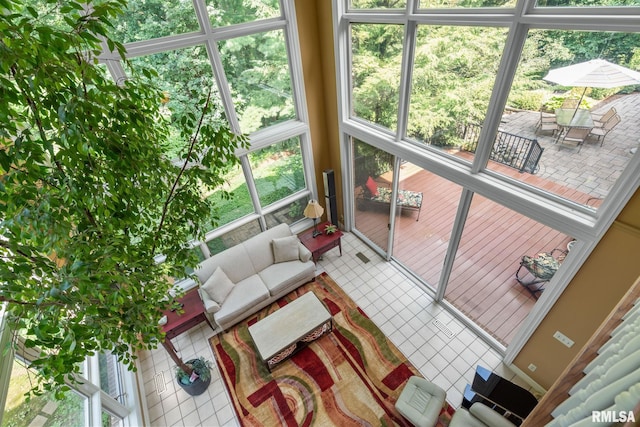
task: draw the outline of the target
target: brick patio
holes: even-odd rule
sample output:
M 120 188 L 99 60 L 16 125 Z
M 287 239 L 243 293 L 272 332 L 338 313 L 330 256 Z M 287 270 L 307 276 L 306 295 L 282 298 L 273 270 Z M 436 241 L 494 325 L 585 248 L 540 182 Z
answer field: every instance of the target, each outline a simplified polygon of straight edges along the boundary
M 539 164 L 540 168 L 536 175 L 541 178 L 569 187 L 597 198 L 604 198 L 629 162 L 633 154 L 631 150 L 640 144 L 640 93 L 615 96 L 596 105 L 591 111 L 595 114 L 603 114 L 611 107 L 615 107 L 622 120 L 606 137 L 601 148 L 597 137 L 591 136 L 579 150 L 556 144 L 555 137 L 549 133 L 535 133 L 535 126 L 539 118 L 539 112 L 522 111 L 505 114 L 500 129 L 506 132 L 538 140 L 544 151 Z

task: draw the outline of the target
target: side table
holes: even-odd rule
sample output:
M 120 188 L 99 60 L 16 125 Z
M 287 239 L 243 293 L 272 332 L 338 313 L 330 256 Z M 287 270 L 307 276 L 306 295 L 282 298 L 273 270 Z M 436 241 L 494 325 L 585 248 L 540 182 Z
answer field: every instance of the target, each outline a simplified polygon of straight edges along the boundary
M 476 402 L 481 402 L 485 404 L 498 412 L 515 424 L 520 425 L 538 403 L 534 395 L 525 389 L 511 382 L 491 371 L 479 365 L 478 364 L 472 384 L 467 385 L 464 392 L 462 406 L 468 409 Z
M 175 352 L 175 348 L 170 340 L 187 331 L 200 323 L 205 322 L 215 331 L 215 329 L 206 316 L 204 306 L 196 288 L 188 291 L 185 295 L 178 300 L 183 306 L 183 313 L 179 314 L 178 311 L 165 311 L 164 313 L 167 317 L 167 323 L 162 325 L 162 329 L 165 334 L 165 339 L 164 346 L 170 346 Z
M 313 228 L 304 231 L 298 236 L 303 245 L 311 251 L 314 263 L 317 263 L 318 259 L 325 253 L 331 249 L 339 247 L 341 257 L 342 254 L 341 241 L 343 234 L 339 228 L 335 233 L 327 235 L 324 231 L 325 226 L 331 224 L 327 221 L 318 225 L 318 230 L 323 233 L 313 238 Z

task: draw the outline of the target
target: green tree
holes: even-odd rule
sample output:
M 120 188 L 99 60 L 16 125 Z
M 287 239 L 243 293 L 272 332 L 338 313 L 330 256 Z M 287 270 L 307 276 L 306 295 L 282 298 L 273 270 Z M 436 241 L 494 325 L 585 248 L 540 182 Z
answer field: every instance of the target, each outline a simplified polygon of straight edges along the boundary
M 408 134 L 418 139 L 438 145 L 447 145 L 450 138 L 456 134 L 458 126 L 468 123 L 478 123 L 484 120 L 506 36 L 506 30 L 501 28 L 463 27 L 442 26 L 436 27 L 426 25 L 418 27 L 418 38 L 412 85 L 411 101 Z
M 270 125 L 295 118 L 296 112 L 293 103 L 293 97 L 290 69 L 283 30 L 274 30 L 226 40 L 219 43 L 219 48 L 226 77 L 229 84 L 235 107 L 243 132 L 252 132 Z
M 239 162 L 233 153 L 238 146 L 246 147 L 247 137 L 235 135 L 215 121 L 211 99 L 205 98 L 199 105 L 201 116 L 188 111 L 176 121 L 185 142 L 179 162 L 164 155 L 169 123 L 162 112 L 162 92 L 145 82 L 153 78 L 148 70 L 142 79 L 135 75 L 120 84 L 113 82 L 96 62 L 103 39 L 111 49 L 124 54 L 123 46 L 107 37 L 112 23 L 126 6 L 123 0 L 94 1 L 88 11 L 75 1 L 36 1 L 2 0 L 0 4 L 0 96 L 4 104 L 0 114 L 0 300 L 8 303 L 10 328 L 25 337 L 25 346 L 40 349 L 40 357 L 31 364 L 39 372 L 39 381 L 32 391 L 54 390 L 58 395 L 67 389 L 65 380 L 73 381 L 84 358 L 107 349 L 132 370 L 137 350 L 156 347 L 163 337 L 157 321 L 171 304 L 168 292 L 173 286 L 169 277 L 181 276 L 187 267 L 197 264 L 197 257 L 186 245 L 190 237 L 200 238 L 210 226 L 213 201 L 201 197 L 203 191 L 221 186 L 225 171 Z M 160 255 L 167 257 L 161 264 L 155 261 Z
M 353 91 L 353 107 L 355 115 L 361 118 L 386 127 L 392 130 L 396 128 L 399 98 L 400 70 L 403 48 L 403 26 L 399 25 L 365 24 L 355 24 L 351 25 L 353 53 L 352 71 Z

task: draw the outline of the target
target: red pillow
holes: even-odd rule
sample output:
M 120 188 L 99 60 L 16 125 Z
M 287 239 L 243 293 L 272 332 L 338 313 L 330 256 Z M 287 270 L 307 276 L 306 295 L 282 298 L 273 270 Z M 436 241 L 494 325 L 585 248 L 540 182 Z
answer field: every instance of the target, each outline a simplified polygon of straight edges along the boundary
M 371 194 L 372 198 L 378 196 L 378 188 L 376 182 L 369 176 L 367 180 L 366 185 L 367 188 Z

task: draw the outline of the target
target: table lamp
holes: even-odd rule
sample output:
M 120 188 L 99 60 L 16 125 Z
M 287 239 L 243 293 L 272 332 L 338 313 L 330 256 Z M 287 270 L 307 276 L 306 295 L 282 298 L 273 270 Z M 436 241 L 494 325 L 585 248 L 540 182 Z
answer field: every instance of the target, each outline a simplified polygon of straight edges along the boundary
M 312 236 L 314 238 L 322 233 L 317 229 L 317 220 L 321 217 L 324 212 L 324 207 L 320 206 L 317 200 L 311 199 L 305 209 L 303 215 L 307 218 L 313 219 L 314 223 L 314 230 Z

